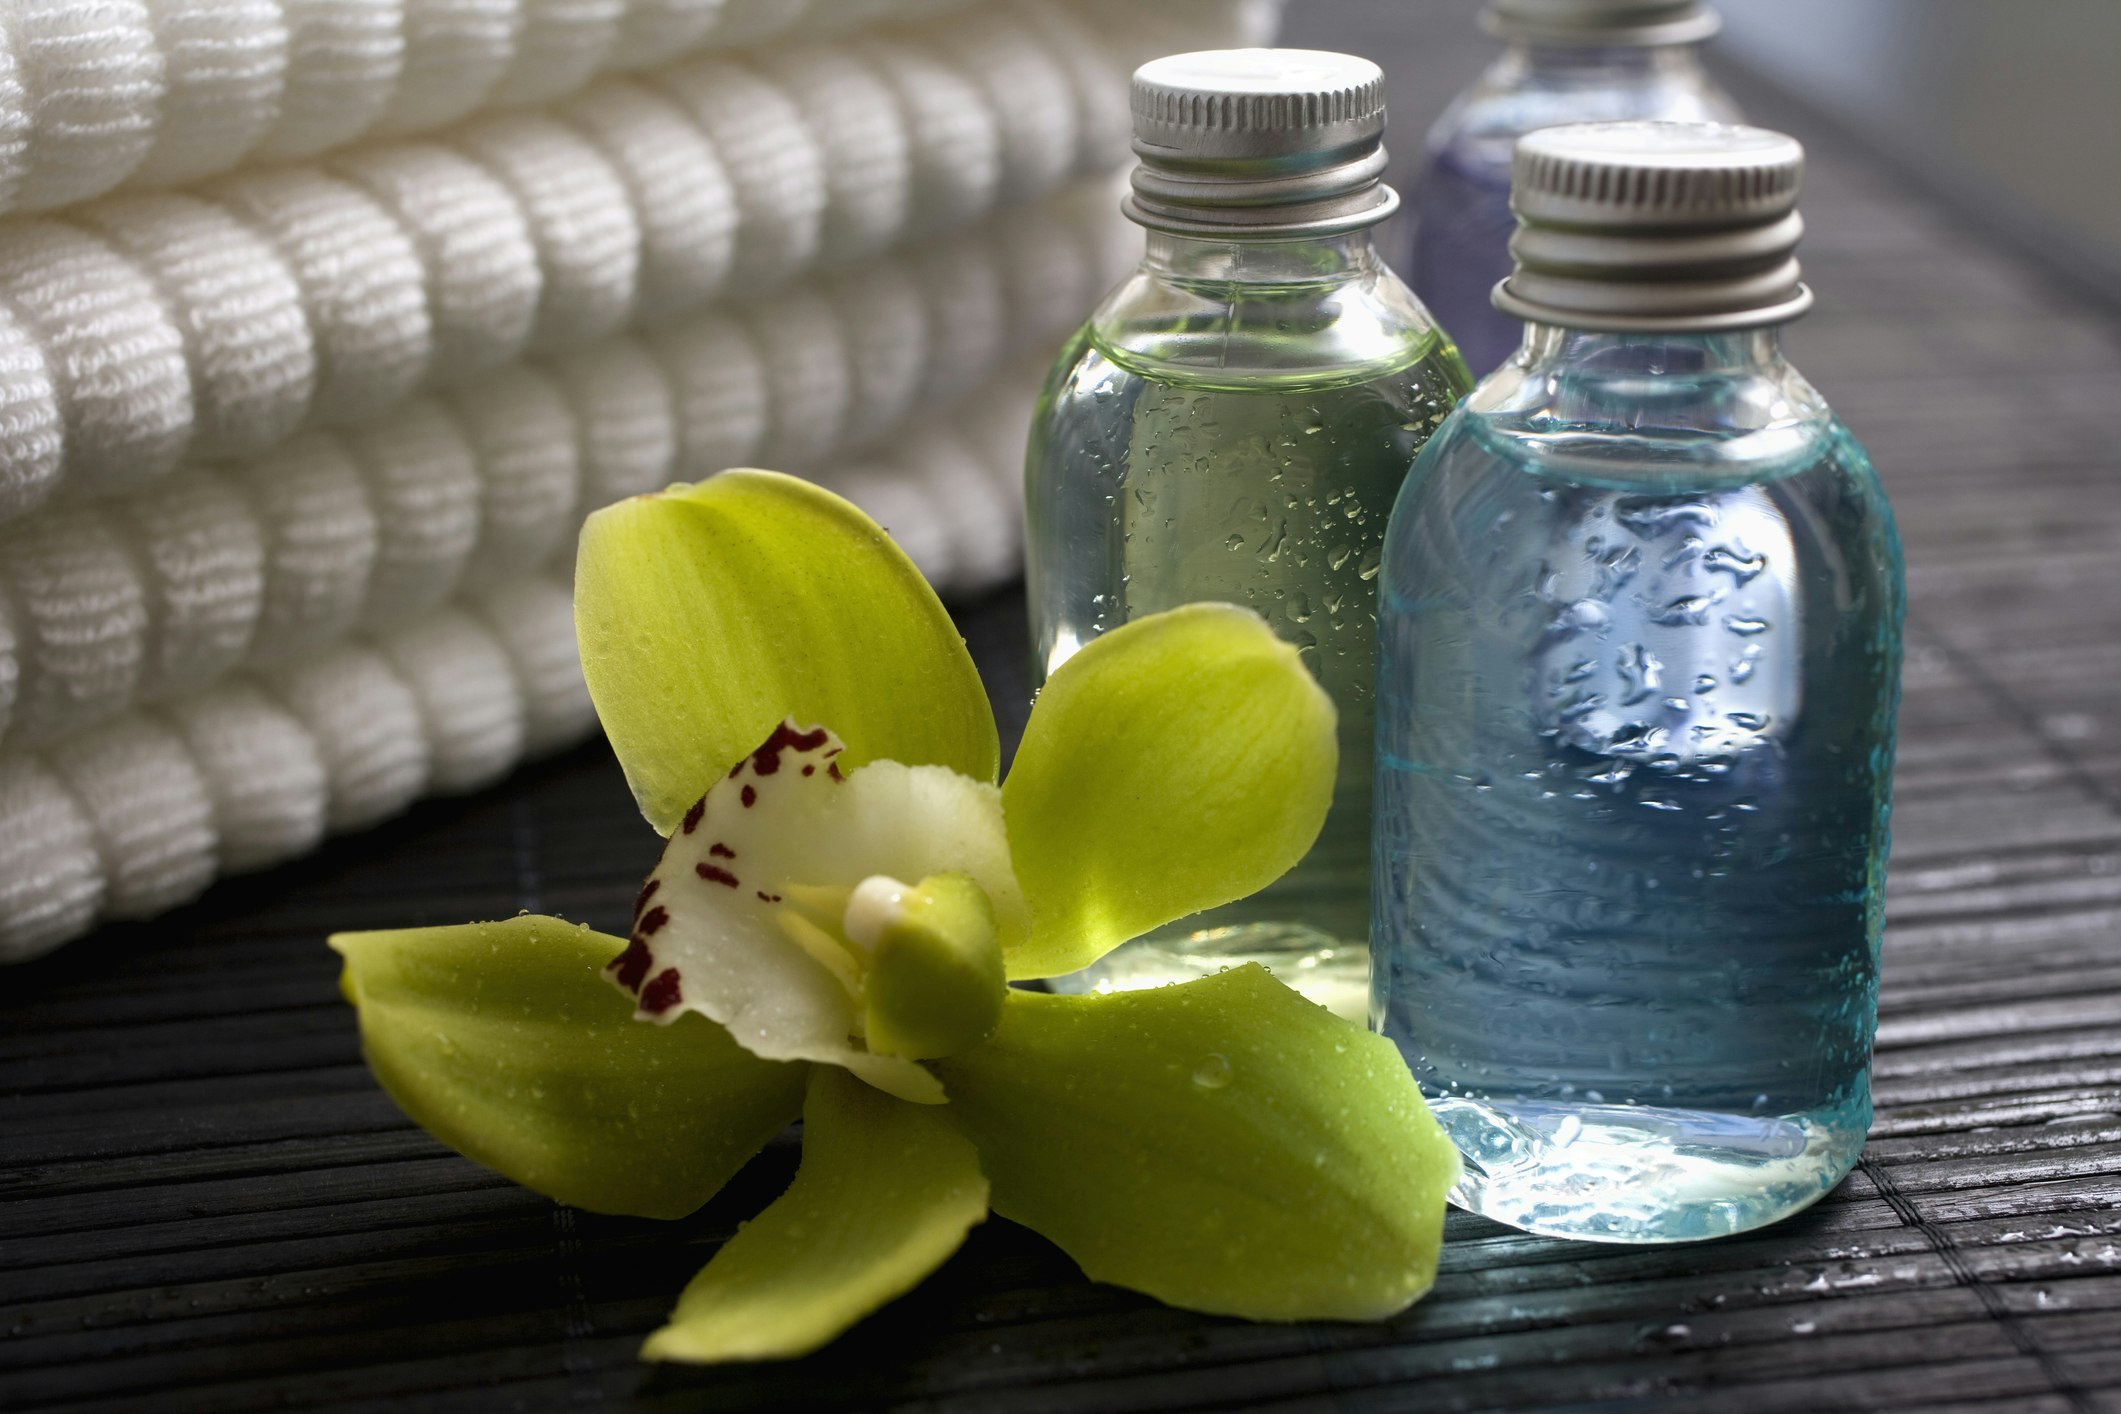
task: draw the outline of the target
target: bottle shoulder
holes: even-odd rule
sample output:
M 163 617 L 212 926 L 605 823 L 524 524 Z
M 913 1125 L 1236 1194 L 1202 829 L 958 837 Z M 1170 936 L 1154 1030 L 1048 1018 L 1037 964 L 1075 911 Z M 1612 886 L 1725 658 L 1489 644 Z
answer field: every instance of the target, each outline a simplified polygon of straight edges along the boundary
M 1862 482 L 1876 482 L 1868 454 L 1818 391 L 1792 365 L 1712 375 L 1619 375 L 1530 369 L 1513 362 L 1481 382 L 1439 430 L 1424 452 L 1422 473 L 1443 464 L 1477 466 L 1497 475 L 1533 475 L 1564 483 L 1654 492 L 1703 490 L 1775 481 L 1830 463 Z
M 1482 379 L 1466 400 L 1470 410 L 1503 422 L 1632 426 L 1645 422 L 1685 429 L 1742 431 L 1793 422 L 1818 422 L 1834 417 L 1825 398 L 1771 340 L 1773 332 L 1724 335 L 1576 335 L 1563 331 L 1542 351 L 1536 341 Z
M 1556 448 L 1497 434 L 1490 420 L 1461 406 L 1422 450 L 1395 500 L 1383 557 L 1386 581 L 1409 604 L 1433 592 L 1456 594 L 1472 586 L 1523 585 L 1526 573 L 1545 587 L 1548 571 L 1566 562 L 1626 593 L 1613 604 L 1673 613 L 1674 628 L 1693 621 L 1680 581 L 1728 573 L 1741 585 L 1758 580 L 1762 592 L 1795 593 L 1800 578 L 1825 586 L 1821 608 L 1897 620 L 1904 602 L 1903 553 L 1891 505 L 1865 451 L 1840 421 L 1829 414 L 1774 448 L 1753 445 L 1750 452 L 1701 442 L 1615 436 L 1598 445 Z
M 1410 289 L 1389 269 L 1380 265 L 1349 278 L 1320 280 L 1254 280 L 1178 279 L 1149 269 L 1137 270 L 1106 296 L 1063 353 L 1063 367 L 1096 353 L 1143 377 L 1167 383 L 1213 388 L 1276 387 L 1330 387 L 1372 381 L 1429 362 L 1451 386 L 1454 398 L 1473 384 L 1454 345 Z

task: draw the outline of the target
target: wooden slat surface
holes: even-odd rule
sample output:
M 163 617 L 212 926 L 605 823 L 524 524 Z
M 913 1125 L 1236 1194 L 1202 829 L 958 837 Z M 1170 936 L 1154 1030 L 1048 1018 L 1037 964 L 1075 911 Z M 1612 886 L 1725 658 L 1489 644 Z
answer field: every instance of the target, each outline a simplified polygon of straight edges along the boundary
M 148 926 L 113 928 L 0 979 L 0 1408 L 219 1412 L 270 1408 L 1039 1411 L 1587 1409 L 2121 1411 L 2121 575 L 2121 320 L 2083 308 L 1828 137 L 1813 132 L 1806 262 L 1821 302 L 1793 341 L 1798 360 L 1870 445 L 1898 507 L 1912 565 L 1912 617 L 1873 1137 L 1860 1170 L 1818 1207 L 1766 1233 L 1680 1250 L 1605 1249 L 1532 1238 L 1454 1214 L 1437 1292 L 1402 1318 L 1376 1325 L 1258 1326 L 1188 1315 L 1086 1281 L 1047 1243 L 995 1219 L 930 1283 L 812 1360 L 699 1372 L 644 1368 L 632 1354 L 689 1274 L 792 1173 L 795 1149 L 780 1140 L 700 1215 L 673 1225 L 600 1218 L 544 1202 L 448 1154 L 407 1125 L 365 1076 L 323 932 L 549 910 L 615 928 L 654 853 L 601 746 L 584 750 L 469 801 L 442 803 Z M 1010 728 L 1022 696 L 1020 600 L 1006 595 L 963 612 Z M 1770 122 L 1803 119 L 1748 91 Z

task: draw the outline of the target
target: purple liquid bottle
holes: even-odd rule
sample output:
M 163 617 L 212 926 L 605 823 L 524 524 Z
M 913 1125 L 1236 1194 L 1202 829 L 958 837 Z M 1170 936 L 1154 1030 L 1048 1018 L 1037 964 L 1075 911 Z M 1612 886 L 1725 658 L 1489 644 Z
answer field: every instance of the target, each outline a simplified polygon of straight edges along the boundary
M 1737 106 L 1709 77 L 1699 62 L 1698 45 L 1718 29 L 1718 17 L 1698 0 L 1491 0 L 1483 25 L 1509 45 L 1505 53 L 1446 111 L 1429 133 L 1420 168 L 1409 182 L 1412 242 L 1403 267 L 1419 298 L 1454 339 L 1476 377 L 1500 365 L 1518 348 L 1523 326 L 1492 308 L 1489 293 L 1512 270 L 1507 245 L 1515 224 L 1509 205 L 1511 153 L 1518 138 L 1535 129 L 1582 121 L 1658 120 L 1734 122 Z

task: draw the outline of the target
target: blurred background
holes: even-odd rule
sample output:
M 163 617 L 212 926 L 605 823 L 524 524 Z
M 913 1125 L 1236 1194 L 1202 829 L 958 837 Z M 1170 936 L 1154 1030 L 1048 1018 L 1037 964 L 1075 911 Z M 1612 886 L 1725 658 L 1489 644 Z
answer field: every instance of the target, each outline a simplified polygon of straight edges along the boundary
M 1852 139 L 1962 212 L 1966 220 L 2012 241 L 2051 270 L 2108 299 L 2121 301 L 2121 86 L 2113 80 L 2114 55 L 2121 54 L 2121 5 L 2097 0 L 1716 0 L 1724 29 L 1706 48 L 1710 68 L 1742 90 L 1766 83 L 1831 127 L 1837 140 Z M 1463 84 L 1500 49 L 1479 25 L 1480 0 L 1297 0 L 1284 11 L 1281 43 L 1359 52 L 1384 61 L 1390 89 L 1392 146 L 1409 152 Z

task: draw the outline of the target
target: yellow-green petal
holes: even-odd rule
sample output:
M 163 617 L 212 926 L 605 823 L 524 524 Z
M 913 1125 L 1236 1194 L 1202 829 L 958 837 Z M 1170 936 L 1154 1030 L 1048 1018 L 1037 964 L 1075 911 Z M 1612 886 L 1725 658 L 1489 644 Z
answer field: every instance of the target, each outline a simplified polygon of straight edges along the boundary
M 1067 1251 L 1094 1278 L 1137 1289 L 1175 1306 L 1260 1320 L 1374 1319 L 1399 1311 L 1427 1292 L 1435 1277 L 1445 1193 L 1457 1179 L 1458 1157 L 1424 1105 L 1404 1063 L 1391 1043 L 1329 1014 L 1250 965 L 1188 984 L 1100 997 L 1011 993 L 1000 1028 L 985 1046 L 937 1064 L 952 1098 L 947 1111 L 977 1146 L 996 1212 L 1039 1231 Z
M 1170 921 L 1256 892 L 1298 863 L 1316 838 L 1332 796 L 1337 758 L 1334 707 L 1289 645 L 1277 639 L 1257 615 L 1230 605 L 1196 604 L 1137 620 L 1092 640 L 1055 672 L 1040 694 L 1002 794 L 1015 873 L 1031 910 L 1032 938 L 1007 953 L 1012 979 L 1063 974 L 1085 966 L 1118 944 Z
M 847 743 L 843 769 L 874 759 L 943 766 L 987 783 L 996 779 L 999 748 L 992 714 L 964 643 L 919 571 L 878 526 L 848 502 L 811 484 L 772 472 L 742 470 L 614 504 L 593 514 L 584 527 L 576 569 L 575 614 L 584 673 L 600 719 L 646 817 L 666 835 L 707 787 L 786 718 L 828 723 Z
M 731 1238 L 684 1290 L 668 1324 L 650 1337 L 641 1353 L 649 1359 L 699 1363 L 796 1357 L 821 1347 L 877 1308 L 909 1290 L 950 1256 L 987 1212 L 987 1187 L 973 1149 L 938 1110 L 901 1102 L 831 1067 L 814 1067 L 804 1111 L 804 1146 L 800 1170 L 787 1192 Z
M 376 1079 L 406 1113 L 442 1143 L 542 1194 L 596 1212 L 675 1219 L 697 1208 L 800 1110 L 806 1067 L 761 1060 L 735 1044 L 721 1027 L 694 1015 L 666 1028 L 633 1021 L 633 1004 L 600 975 L 625 942 L 552 917 L 523 916 L 495 923 L 339 934 L 330 943 L 345 959 L 341 989 L 358 1010 L 364 1053 Z

